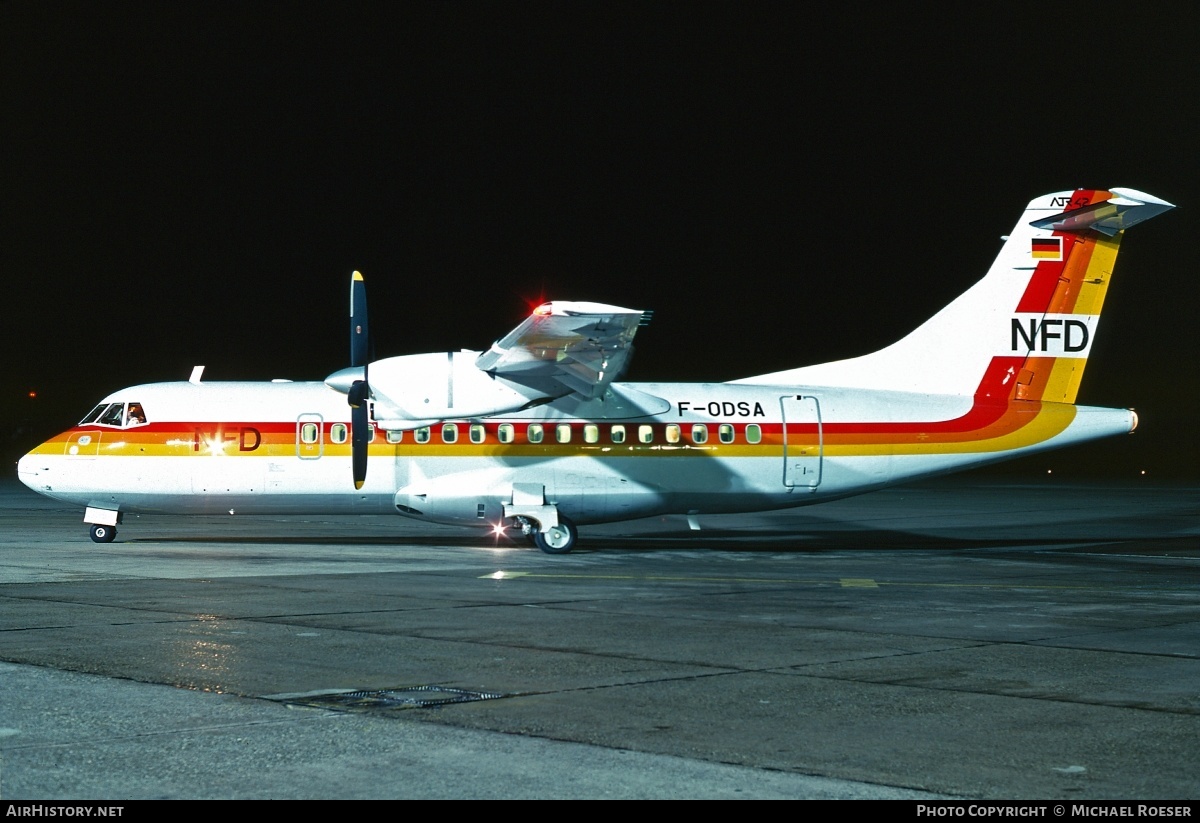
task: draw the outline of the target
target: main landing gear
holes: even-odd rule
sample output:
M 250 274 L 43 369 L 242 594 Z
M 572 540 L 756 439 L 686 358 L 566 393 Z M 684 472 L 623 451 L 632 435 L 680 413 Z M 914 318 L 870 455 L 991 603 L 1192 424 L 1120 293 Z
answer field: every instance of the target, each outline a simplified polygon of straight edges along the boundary
M 533 538 L 535 545 L 545 553 L 554 554 L 565 554 L 572 550 L 576 542 L 578 535 L 577 529 L 572 522 L 560 516 L 558 525 L 552 527 L 546 532 L 537 531 L 533 532 Z
M 569 520 L 559 515 L 557 525 L 544 532 L 540 531 L 539 525 L 536 521 L 524 516 L 518 516 L 514 518 L 525 540 L 531 545 L 536 547 L 549 554 L 564 554 L 569 552 L 574 548 L 578 535 L 577 527 Z
M 575 544 L 578 534 L 574 524 L 559 513 L 555 504 L 547 501 L 543 483 L 513 483 L 511 501 L 503 504 L 504 516 L 520 525 L 523 535 L 544 552 L 552 554 L 563 554 L 571 551 Z M 546 529 L 541 528 L 546 522 L 556 524 Z

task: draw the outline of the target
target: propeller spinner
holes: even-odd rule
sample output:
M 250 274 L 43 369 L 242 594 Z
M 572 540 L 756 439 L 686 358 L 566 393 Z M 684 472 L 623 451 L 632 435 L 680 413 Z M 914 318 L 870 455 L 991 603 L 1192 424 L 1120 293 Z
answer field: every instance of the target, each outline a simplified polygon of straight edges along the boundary
M 352 467 L 355 489 L 361 489 L 365 481 L 370 427 L 368 416 L 368 401 L 370 393 L 367 374 L 369 351 L 368 320 L 364 279 L 359 271 L 355 271 L 352 275 L 350 299 L 351 367 L 362 367 L 362 379 L 353 381 L 347 393 L 347 400 L 352 409 L 351 424 Z

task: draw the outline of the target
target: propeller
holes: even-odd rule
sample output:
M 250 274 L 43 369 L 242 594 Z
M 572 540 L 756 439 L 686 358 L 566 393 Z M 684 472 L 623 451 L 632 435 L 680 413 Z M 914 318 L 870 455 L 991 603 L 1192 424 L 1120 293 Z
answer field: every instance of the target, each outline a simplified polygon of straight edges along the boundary
M 368 400 L 370 392 L 367 376 L 369 352 L 368 320 L 364 279 L 359 271 L 353 271 L 350 297 L 351 367 L 362 367 L 362 377 L 351 384 L 347 393 L 347 400 L 352 410 L 351 421 L 352 470 L 355 488 L 360 490 L 365 482 L 369 439 Z

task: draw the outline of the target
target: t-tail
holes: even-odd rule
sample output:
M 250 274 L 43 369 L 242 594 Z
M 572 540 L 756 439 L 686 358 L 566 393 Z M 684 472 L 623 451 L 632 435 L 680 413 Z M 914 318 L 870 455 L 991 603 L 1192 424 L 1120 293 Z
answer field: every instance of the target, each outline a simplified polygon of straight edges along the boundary
M 985 277 L 917 329 L 893 345 L 865 356 L 743 379 L 734 382 L 841 387 L 972 396 L 981 399 L 1075 403 L 1088 355 L 1095 341 L 1099 318 L 1125 229 L 1173 208 L 1171 203 L 1135 190 L 1115 187 L 1108 191 L 1084 189 L 1045 195 L 1030 202 Z

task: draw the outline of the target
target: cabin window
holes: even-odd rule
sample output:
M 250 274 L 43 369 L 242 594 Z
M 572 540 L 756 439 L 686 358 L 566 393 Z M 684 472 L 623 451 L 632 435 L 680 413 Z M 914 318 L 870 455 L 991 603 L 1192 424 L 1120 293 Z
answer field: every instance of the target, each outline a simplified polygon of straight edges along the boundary
M 624 425 L 617 424 L 612 426 L 610 432 L 611 441 L 615 444 L 625 443 L 626 434 Z
M 300 436 L 301 442 L 305 444 L 313 444 L 317 442 L 319 429 L 316 423 L 309 422 L 301 424 Z
M 730 424 L 721 424 L 719 427 L 719 438 L 721 443 L 728 444 L 734 442 L 734 427 Z
M 698 445 L 706 443 L 708 438 L 708 427 L 704 424 L 693 424 L 691 432 L 691 438 L 693 443 Z
M 638 426 L 638 438 L 641 443 L 647 444 L 653 442 L 654 437 L 653 430 L 653 426 L 644 424 Z
M 453 444 L 457 442 L 458 434 L 458 428 L 457 424 L 447 423 L 441 427 L 441 438 L 443 443 L 448 444 Z
M 595 424 L 586 424 L 584 427 L 584 442 L 592 444 L 597 443 L 599 439 L 599 427 Z
M 748 443 L 755 444 L 760 443 L 762 439 L 760 426 L 757 424 L 747 424 L 745 431 L 746 439 Z
M 572 428 L 570 424 L 557 424 L 555 431 L 555 435 L 557 443 L 570 443 L 572 436 Z
M 330 439 L 333 444 L 342 444 L 346 442 L 347 436 L 347 428 L 346 424 L 338 423 L 332 425 L 330 431 Z
M 542 424 L 529 424 L 527 428 L 527 438 L 529 442 L 534 444 L 543 442 L 544 430 Z
M 668 424 L 665 429 L 665 433 L 666 441 L 671 444 L 679 443 L 681 436 L 681 432 L 680 427 L 676 424 Z
M 367 442 L 372 443 L 376 438 L 376 434 L 375 425 L 368 423 L 367 432 Z
M 391 444 L 396 444 L 402 442 L 403 438 L 403 430 L 388 430 L 386 433 L 386 441 Z
M 429 442 L 431 437 L 431 429 L 427 426 L 426 426 L 415 429 L 414 436 L 415 442 L 419 444 L 424 444 Z
M 477 444 L 485 442 L 486 436 L 485 427 L 481 424 L 472 424 L 469 429 L 469 436 L 472 443 Z
M 514 440 L 514 427 L 512 424 L 505 423 L 498 425 L 497 433 L 499 441 L 505 444 L 512 443 Z

